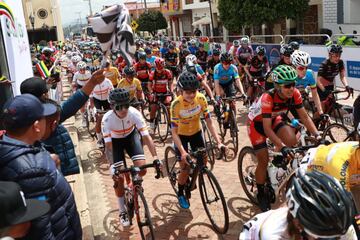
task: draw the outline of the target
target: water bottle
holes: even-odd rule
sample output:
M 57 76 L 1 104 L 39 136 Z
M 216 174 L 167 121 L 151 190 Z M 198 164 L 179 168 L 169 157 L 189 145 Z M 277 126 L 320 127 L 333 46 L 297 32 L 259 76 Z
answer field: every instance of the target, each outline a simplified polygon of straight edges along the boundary
M 273 191 L 277 191 L 278 188 L 280 183 L 283 179 L 287 171 L 280 167 L 280 168 L 277 167 L 272 164 L 268 167 L 268 173 L 272 187 L 275 190 Z

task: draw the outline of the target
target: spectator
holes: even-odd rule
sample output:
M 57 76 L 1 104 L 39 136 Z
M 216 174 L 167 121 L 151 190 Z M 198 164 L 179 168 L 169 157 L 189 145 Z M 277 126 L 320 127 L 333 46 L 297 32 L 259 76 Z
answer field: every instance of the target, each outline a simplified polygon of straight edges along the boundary
M 197 37 L 201 36 L 202 34 L 201 30 L 198 28 L 196 28 L 194 32 L 194 35 Z
M 35 199 L 25 199 L 24 194 L 21 190 L 19 185 L 14 182 L 10 182 L 0 181 L 0 216 L 1 214 L 0 223 L 0 240 L 12 240 L 16 238 L 22 238 L 26 236 L 29 230 L 31 225 L 31 221 L 40 217 L 48 213 L 50 209 L 49 205 L 46 201 L 42 201 Z
M 55 239 L 70 240 L 76 240 L 81 239 L 82 235 L 81 225 L 75 202 L 74 196 L 69 184 L 63 176 L 56 168 L 55 161 L 50 154 L 39 142 L 45 133 L 46 125 L 45 117 L 53 115 L 56 111 L 56 107 L 52 104 L 43 104 L 34 96 L 30 94 L 22 94 L 6 102 L 2 116 L 3 123 L 6 133 L 0 141 L 0 180 L 17 182 L 23 191 L 26 198 L 36 198 L 40 200 L 47 200 L 51 207 L 49 214 L 43 216 L 32 222 L 29 233 L 26 239 L 47 240 Z
M 55 126 L 53 123 L 52 127 L 56 126 L 56 129 L 51 131 L 50 136 L 46 136 L 42 139 L 44 143 L 51 146 L 59 157 L 61 161 L 61 171 L 64 176 L 79 173 L 79 168 L 74 146 L 74 145 L 68 131 L 61 123 L 72 116 L 86 103 L 89 98 L 89 96 L 96 85 L 102 82 L 105 78 L 103 74 L 103 69 L 95 72 L 83 88 L 76 91 L 69 99 L 62 103 L 60 111 L 60 118 Z M 39 78 L 33 77 L 28 79 L 27 79 L 21 84 L 20 89 L 21 93 L 29 93 L 37 97 L 42 101 L 46 101 L 47 97 L 48 89 L 45 82 Z M 47 128 L 51 128 L 49 125 Z

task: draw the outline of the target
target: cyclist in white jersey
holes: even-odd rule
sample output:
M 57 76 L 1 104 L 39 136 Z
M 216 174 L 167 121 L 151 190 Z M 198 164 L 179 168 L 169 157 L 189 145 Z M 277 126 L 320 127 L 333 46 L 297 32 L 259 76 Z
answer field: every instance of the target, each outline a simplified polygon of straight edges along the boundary
M 102 122 L 102 131 L 105 143 L 105 153 L 108 160 L 111 165 L 110 170 L 113 177 L 115 192 L 118 198 L 120 219 L 123 226 L 129 226 L 129 221 L 124 202 L 124 176 L 114 176 L 114 168 L 125 163 L 125 150 L 136 166 L 141 166 L 146 163 L 142 144 L 140 139 L 139 132 L 144 143 L 147 145 L 154 160 L 158 159 L 155 147 L 152 139 L 149 133 L 144 119 L 141 114 L 136 108 L 130 107 L 130 99 L 129 92 L 122 88 L 118 88 L 111 91 L 109 95 L 109 102 L 112 110 L 108 111 L 104 116 Z M 142 170 L 139 176 L 144 176 L 147 170 Z
M 277 240 L 281 239 L 286 240 L 296 240 L 331 239 L 356 240 L 357 238 L 352 222 L 356 212 L 351 194 L 344 189 L 337 179 L 318 171 L 308 172 L 298 169 L 294 178 L 286 195 L 287 199 L 287 206 L 275 210 L 271 210 L 257 215 L 249 221 L 243 225 L 243 230 L 240 234 L 239 240 L 260 240 L 262 239 Z
M 104 112 L 110 110 L 110 105 L 108 101 L 108 97 L 110 92 L 114 88 L 111 81 L 109 79 L 105 78 L 105 80 L 101 83 L 95 86 L 90 97 L 91 106 L 95 106 L 96 110 L 97 110 L 96 119 L 95 130 L 97 137 L 97 147 L 99 148 L 103 148 L 103 138 L 101 132 L 101 123 L 103 115 Z

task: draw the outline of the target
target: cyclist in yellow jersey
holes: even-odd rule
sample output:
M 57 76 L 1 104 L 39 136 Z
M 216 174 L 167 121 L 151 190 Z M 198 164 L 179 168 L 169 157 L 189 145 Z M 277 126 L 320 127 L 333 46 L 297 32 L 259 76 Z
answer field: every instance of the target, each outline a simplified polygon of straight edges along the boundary
M 131 101 L 135 99 L 140 100 L 144 99 L 143 98 L 143 91 L 142 89 L 140 80 L 134 77 L 136 74 L 135 69 L 132 67 L 125 66 L 124 71 L 125 78 L 121 79 L 118 85 L 117 84 L 117 88 L 123 88 L 129 91 L 130 99 Z
M 183 72 L 179 77 L 177 84 L 181 94 L 173 101 L 170 108 L 171 120 L 171 128 L 173 140 L 175 144 L 175 148 L 176 154 L 180 162 L 181 171 L 178 178 L 178 195 L 179 205 L 183 208 L 189 208 L 189 204 L 184 194 L 184 187 L 188 179 L 189 174 L 188 172 L 189 168 L 186 159 L 188 155 L 188 145 L 190 144 L 192 150 L 195 151 L 199 148 L 205 147 L 204 140 L 202 135 L 201 122 L 200 117 L 203 116 L 211 133 L 218 145 L 219 150 L 220 149 L 225 146 L 221 143 L 220 139 L 213 126 L 205 96 L 197 91 L 200 87 L 200 83 L 197 79 L 195 75 L 189 72 Z

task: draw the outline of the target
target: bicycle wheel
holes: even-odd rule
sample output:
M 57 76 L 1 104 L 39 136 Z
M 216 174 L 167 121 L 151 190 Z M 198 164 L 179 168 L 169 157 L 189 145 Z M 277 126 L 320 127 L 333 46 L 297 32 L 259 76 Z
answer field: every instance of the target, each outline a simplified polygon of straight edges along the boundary
M 220 234 L 225 234 L 229 227 L 229 216 L 226 202 L 221 188 L 216 178 L 213 174 L 209 169 L 205 168 L 200 172 L 198 181 L 200 194 L 203 205 L 207 215 L 215 231 Z
M 142 240 L 149 239 L 155 239 L 153 226 L 149 209 L 144 195 L 141 187 L 137 187 L 137 194 L 138 196 L 135 203 L 135 209 L 136 217 Z
M 349 136 L 350 131 L 344 126 L 342 124 L 336 123 L 331 123 L 324 131 L 322 137 L 324 139 L 333 142 L 342 142 L 350 140 L 350 134 Z
M 95 121 L 91 121 L 91 114 L 88 109 L 84 112 L 84 116 L 86 123 L 86 127 L 87 131 L 92 138 L 95 138 L 96 137 L 95 126 Z
M 240 182 L 245 193 L 249 199 L 252 203 L 257 204 L 257 196 L 256 198 L 257 192 L 255 176 L 255 172 L 258 162 L 256 157 L 255 152 L 252 147 L 247 146 L 241 149 L 238 159 L 238 171 Z
M 239 142 L 238 141 L 238 128 L 236 122 L 236 116 L 234 110 L 231 110 L 229 113 L 230 129 L 230 133 L 232 140 L 232 142 L 234 146 L 234 157 L 235 157 L 238 151 Z
M 160 139 L 163 143 L 166 140 L 168 135 L 170 131 L 169 126 L 169 117 L 167 109 L 165 105 L 161 104 L 160 103 L 157 111 L 156 122 L 156 130 L 158 133 Z
M 141 107 L 141 111 L 144 118 L 147 122 L 150 122 L 150 104 L 148 100 L 146 100 L 144 104 Z
M 177 184 L 178 176 L 180 172 L 180 166 L 181 165 L 177 164 L 177 156 L 176 158 L 175 150 L 172 146 L 168 146 L 165 150 L 165 155 L 164 164 L 166 168 L 168 177 L 171 185 L 177 196 L 178 192 L 178 188 Z
M 208 157 L 208 161 L 210 165 L 210 169 L 212 170 L 215 163 L 215 144 L 212 139 L 209 131 L 205 123 L 202 120 L 202 126 L 203 136 Z
M 129 221 L 130 221 L 130 225 L 132 225 L 132 221 L 134 216 L 134 204 L 133 193 L 131 189 L 127 188 L 125 190 L 125 202 L 128 215 Z

